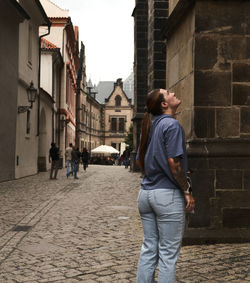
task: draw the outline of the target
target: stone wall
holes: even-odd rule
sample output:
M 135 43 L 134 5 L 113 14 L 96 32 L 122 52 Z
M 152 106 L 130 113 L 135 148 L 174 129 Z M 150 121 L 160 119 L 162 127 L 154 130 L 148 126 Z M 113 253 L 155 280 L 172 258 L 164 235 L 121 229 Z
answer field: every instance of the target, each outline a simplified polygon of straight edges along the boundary
M 181 113 L 178 118 L 184 127 L 188 138 L 189 167 L 192 171 L 193 186 L 197 205 L 195 214 L 190 217 L 189 227 L 228 228 L 244 228 L 250 225 L 250 135 L 250 103 L 249 98 L 250 76 L 250 16 L 250 1 L 195 1 L 179 0 L 177 4 L 172 0 L 173 9 L 170 14 L 164 31 L 167 39 L 167 85 L 174 90 L 182 98 Z
M 157 88 L 166 88 L 166 61 L 165 42 L 162 36 L 161 29 L 165 22 L 168 15 L 168 0 L 136 0 L 136 5 L 133 13 L 135 26 L 134 31 L 134 78 L 135 114 L 133 119 L 134 123 L 134 148 L 137 149 L 139 140 L 141 123 L 143 115 L 147 93 L 151 90 Z
M 165 42 L 162 36 L 161 32 L 161 28 L 166 20 L 168 16 L 168 0 L 161 1 L 157 0 L 148 0 L 148 89 L 149 91 L 153 89 L 160 88 L 166 88 L 166 61 Z
M 134 148 L 137 149 L 139 140 L 140 132 L 141 121 L 144 111 L 145 101 L 148 90 L 147 82 L 148 66 L 148 0 L 136 0 L 136 4 L 135 8 L 133 12 L 134 22 L 134 107 L 135 111 L 134 113 L 133 124 Z
M 193 49 L 194 43 L 195 21 L 195 14 L 193 8 L 186 16 L 182 18 L 182 22 L 178 26 L 175 31 L 172 35 L 167 44 L 167 66 L 166 87 L 172 91 L 174 91 L 179 98 L 180 98 L 182 102 L 178 110 L 180 113 L 177 118 L 185 129 L 186 137 L 190 139 L 192 132 L 193 106 L 194 96 L 194 54 Z
M 195 226 L 228 227 L 250 227 L 250 204 L 246 201 L 250 195 L 249 177 L 250 173 L 250 150 L 249 146 L 250 128 L 250 101 L 248 100 L 250 80 L 249 72 L 250 68 L 250 39 L 250 21 L 248 16 L 250 11 L 250 3 L 245 1 L 197 1 L 195 8 L 196 13 L 195 56 L 195 80 L 194 103 L 194 131 L 192 137 L 201 139 L 194 145 L 200 148 L 199 164 L 197 167 L 197 159 L 190 155 L 190 165 L 195 170 L 194 181 L 198 186 L 206 180 L 203 186 L 205 190 L 199 193 L 198 199 L 203 206 L 201 216 L 193 217 L 190 224 Z M 207 151 L 205 155 L 202 150 L 205 146 Z M 206 193 L 209 197 L 206 201 Z M 203 168 L 199 167 L 202 162 Z M 195 146 L 191 143 L 191 148 Z M 209 214 L 205 216 L 207 210 Z

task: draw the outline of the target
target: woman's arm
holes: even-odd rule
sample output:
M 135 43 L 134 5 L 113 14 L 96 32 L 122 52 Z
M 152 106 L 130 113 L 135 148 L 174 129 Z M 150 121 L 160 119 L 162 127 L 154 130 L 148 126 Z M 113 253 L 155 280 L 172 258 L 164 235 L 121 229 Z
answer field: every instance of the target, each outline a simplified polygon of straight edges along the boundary
M 193 210 L 195 205 L 195 201 L 191 193 L 188 193 L 189 187 L 190 189 L 190 184 L 188 183 L 187 178 L 181 164 L 181 158 L 179 157 L 175 157 L 173 158 L 168 158 L 168 162 L 170 170 L 174 178 L 177 182 L 181 189 L 183 190 L 186 201 L 186 207 L 187 211 L 191 211 Z

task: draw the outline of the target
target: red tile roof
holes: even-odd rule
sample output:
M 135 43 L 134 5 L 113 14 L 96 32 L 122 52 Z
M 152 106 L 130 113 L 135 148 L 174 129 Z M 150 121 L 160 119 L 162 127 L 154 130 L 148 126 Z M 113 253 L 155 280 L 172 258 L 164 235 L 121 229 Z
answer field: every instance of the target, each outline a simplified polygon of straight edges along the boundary
M 41 44 L 41 48 L 48 49 L 57 49 L 58 47 L 49 41 L 43 38 L 42 37 Z

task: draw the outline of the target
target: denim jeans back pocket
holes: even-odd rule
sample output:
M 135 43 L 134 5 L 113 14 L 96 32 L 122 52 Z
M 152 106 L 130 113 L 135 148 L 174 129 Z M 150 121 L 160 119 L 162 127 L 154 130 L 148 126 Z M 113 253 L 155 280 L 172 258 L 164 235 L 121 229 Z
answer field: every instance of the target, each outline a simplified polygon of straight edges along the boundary
M 158 189 L 154 190 L 154 201 L 157 206 L 167 206 L 173 203 L 174 201 L 174 189 Z

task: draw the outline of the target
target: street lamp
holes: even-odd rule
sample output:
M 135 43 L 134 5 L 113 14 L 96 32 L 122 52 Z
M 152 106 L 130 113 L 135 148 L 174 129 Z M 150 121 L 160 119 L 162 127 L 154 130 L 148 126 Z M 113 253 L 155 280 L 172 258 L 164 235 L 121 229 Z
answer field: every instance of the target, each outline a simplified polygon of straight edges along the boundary
M 69 123 L 69 119 L 65 119 L 65 117 L 63 116 L 61 116 L 60 121 L 60 129 L 63 130 L 67 125 Z
M 23 113 L 27 111 L 32 108 L 34 102 L 35 102 L 37 94 L 37 90 L 34 86 L 33 82 L 31 80 L 30 86 L 26 89 L 28 100 L 31 103 L 30 106 L 18 106 L 18 113 Z

